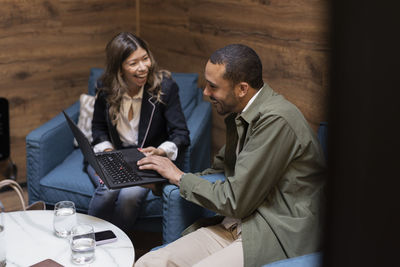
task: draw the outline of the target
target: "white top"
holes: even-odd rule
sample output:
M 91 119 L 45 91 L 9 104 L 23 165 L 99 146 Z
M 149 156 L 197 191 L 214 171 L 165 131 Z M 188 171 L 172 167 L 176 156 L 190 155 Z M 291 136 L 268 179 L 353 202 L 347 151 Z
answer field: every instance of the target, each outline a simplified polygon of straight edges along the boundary
M 71 251 L 68 239 L 58 237 L 54 235 L 53 226 L 53 210 L 35 210 L 33 211 L 28 211 L 8 212 L 4 213 L 7 267 L 12 267 L 29 266 L 49 258 L 65 266 L 76 266 L 71 261 Z M 95 258 L 94 262 L 90 263 L 91 267 L 115 266 L 116 267 L 132 267 L 135 255 L 134 248 L 130 239 L 124 232 L 112 224 L 104 220 L 88 215 L 77 213 L 77 217 L 78 223 L 85 223 L 93 225 L 95 231 L 112 230 L 117 236 L 118 241 L 97 246 L 95 250 Z
M 124 147 L 126 147 L 134 145 L 138 145 L 138 137 L 140 117 L 141 110 L 141 106 L 143 95 L 143 86 L 138 93 L 131 98 L 127 93 L 124 94 L 122 99 L 120 111 L 120 115 L 116 123 L 117 127 L 116 127 L 121 140 Z M 169 141 L 165 141 L 157 148 L 163 149 L 169 159 L 173 160 L 177 159 L 178 149 L 174 142 Z M 95 153 L 102 152 L 106 149 L 113 148 L 112 144 L 108 141 L 105 141 L 95 145 L 93 149 Z M 129 122 L 129 111 L 132 106 L 133 113 L 133 118 Z
M 131 97 L 126 93 L 123 95 L 120 110 L 120 115 L 117 121 L 117 130 L 120 136 L 123 146 L 128 146 L 133 144 L 136 145 L 138 144 L 138 135 L 140 116 L 141 110 L 141 106 L 143 94 L 143 86 L 137 95 Z M 130 122 L 128 118 L 129 111 L 132 107 L 133 113 L 133 117 Z

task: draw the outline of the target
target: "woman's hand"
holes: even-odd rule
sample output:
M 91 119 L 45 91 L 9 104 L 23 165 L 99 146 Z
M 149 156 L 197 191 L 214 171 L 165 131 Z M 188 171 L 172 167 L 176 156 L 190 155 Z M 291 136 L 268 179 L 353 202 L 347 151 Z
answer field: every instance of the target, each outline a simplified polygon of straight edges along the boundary
M 157 148 L 151 146 L 144 148 L 138 150 L 140 151 L 146 155 L 146 156 L 155 155 L 166 157 L 167 156 L 165 151 L 163 149 Z

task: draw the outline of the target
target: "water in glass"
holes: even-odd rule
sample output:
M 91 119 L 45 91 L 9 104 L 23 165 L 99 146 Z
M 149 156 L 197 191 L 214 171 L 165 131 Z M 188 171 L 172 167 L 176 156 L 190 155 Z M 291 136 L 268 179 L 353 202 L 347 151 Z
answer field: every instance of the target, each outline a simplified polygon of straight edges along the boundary
M 80 238 L 71 241 L 72 258 L 73 262 L 80 264 L 85 264 L 93 261 L 94 257 L 95 249 L 95 240 L 91 238 Z
M 79 224 L 71 229 L 71 238 L 70 242 L 72 255 L 71 255 L 72 261 L 76 264 L 85 264 L 89 263 L 93 261 L 95 257 L 95 239 L 94 230 L 92 226 L 87 224 Z
M 67 201 L 61 201 L 64 202 L 71 202 L 69 203 L 62 203 L 58 202 L 55 207 L 54 214 L 54 223 L 53 223 L 55 234 L 60 237 L 65 237 L 69 236 L 72 227 L 76 225 L 77 224 L 76 211 L 73 202 Z

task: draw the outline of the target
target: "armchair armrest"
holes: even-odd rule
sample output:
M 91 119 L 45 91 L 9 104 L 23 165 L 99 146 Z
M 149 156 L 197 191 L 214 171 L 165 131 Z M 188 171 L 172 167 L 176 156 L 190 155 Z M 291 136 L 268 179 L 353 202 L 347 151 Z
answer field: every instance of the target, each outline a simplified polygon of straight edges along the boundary
M 322 266 L 322 252 L 315 252 L 305 255 L 296 257 L 278 261 L 267 264 L 262 266 L 263 267 L 318 267 Z
M 69 128 L 63 115 L 61 113 L 41 126 L 29 133 L 26 138 L 26 158 L 27 179 L 29 198 L 29 203 L 40 200 L 39 183 L 41 178 L 43 177 L 59 164 L 71 153 L 74 148 L 73 143 L 73 135 Z M 65 110 L 68 115 L 77 122 L 79 114 L 79 101 L 78 101 Z
M 184 161 L 182 167 L 183 172 L 199 172 L 209 167 L 211 162 L 211 104 L 205 101 L 201 101 L 196 107 L 193 111 L 191 115 L 187 120 L 187 125 L 190 132 L 190 137 L 191 143 L 189 147 L 185 152 Z
M 180 196 L 179 187 L 169 184 L 164 186 L 162 195 L 163 205 L 163 243 L 169 243 L 179 238 L 184 230 L 198 219 L 202 217 L 209 217 L 215 215 L 215 213 L 184 199 Z M 203 178 L 211 182 L 215 182 L 217 180 L 224 180 L 225 178 L 224 173 L 218 173 L 214 174 L 201 176 Z

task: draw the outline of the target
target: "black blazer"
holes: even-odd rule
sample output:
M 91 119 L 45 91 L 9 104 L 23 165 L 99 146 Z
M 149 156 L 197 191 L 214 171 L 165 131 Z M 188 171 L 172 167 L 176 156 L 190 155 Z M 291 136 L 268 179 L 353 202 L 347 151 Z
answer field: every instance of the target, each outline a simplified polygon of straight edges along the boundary
M 184 154 L 183 152 L 190 143 L 189 132 L 184 115 L 182 110 L 178 93 L 179 89 L 175 81 L 170 78 L 164 77 L 161 84 L 162 95 L 161 96 L 162 103 L 158 101 L 147 92 L 148 85 L 146 83 L 143 93 L 139 126 L 138 139 L 138 147 L 144 142 L 143 147 L 153 146 L 158 147 L 162 142 L 169 141 L 175 143 L 178 148 L 178 158 Z M 95 102 L 92 126 L 93 146 L 104 141 L 110 141 L 116 149 L 122 149 L 122 142 L 119 137 L 116 127 L 112 125 L 109 115 L 109 105 L 106 100 L 107 95 L 104 91 L 100 91 Z

